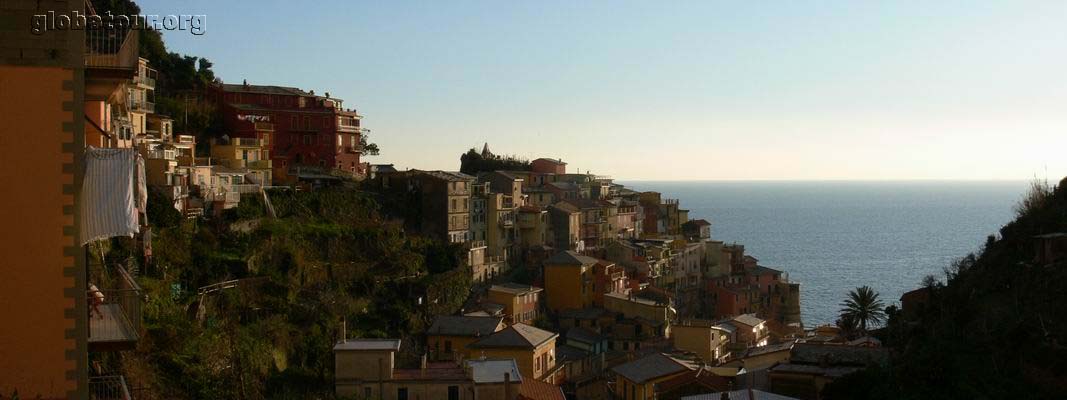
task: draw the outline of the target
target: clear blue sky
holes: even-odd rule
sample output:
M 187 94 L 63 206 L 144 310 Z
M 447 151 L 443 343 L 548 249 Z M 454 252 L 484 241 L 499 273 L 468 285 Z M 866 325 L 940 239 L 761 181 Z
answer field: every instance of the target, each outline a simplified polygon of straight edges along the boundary
M 1023 179 L 1067 176 L 1067 2 L 980 1 L 932 2 L 699 2 L 514 2 L 429 1 L 413 3 L 336 1 L 140 1 L 144 13 L 207 14 L 206 35 L 172 32 L 164 34 L 170 50 L 208 58 L 223 81 L 295 86 L 345 99 L 348 107 L 358 108 L 383 153 L 370 162 L 426 169 L 457 169 L 459 153 L 487 141 L 495 152 L 564 158 L 571 168 L 628 179 Z

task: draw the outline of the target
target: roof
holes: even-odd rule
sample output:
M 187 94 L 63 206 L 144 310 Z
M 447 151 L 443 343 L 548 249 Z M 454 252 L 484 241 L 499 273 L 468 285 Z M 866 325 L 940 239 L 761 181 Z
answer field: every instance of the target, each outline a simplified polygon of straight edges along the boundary
M 555 208 L 565 212 L 572 213 L 579 213 L 580 209 L 569 203 L 563 201 L 559 201 L 551 206 Z
M 514 172 L 502 170 L 498 170 L 491 173 L 496 174 L 511 180 L 524 181 L 523 177 L 518 175 Z
M 787 351 L 791 350 L 796 342 L 794 341 L 788 341 L 782 343 L 749 348 L 743 357 L 753 357 L 781 351 Z
M 599 261 L 596 258 L 585 256 L 571 250 L 565 250 L 557 253 L 544 261 L 545 264 L 564 265 L 576 265 L 580 266 L 587 265 L 594 265 Z
M 430 170 L 432 171 L 416 170 L 412 170 L 414 172 L 435 178 L 447 181 L 474 181 L 475 177 L 459 172 L 452 171 Z
M 583 359 L 589 356 L 590 352 L 570 345 L 560 345 L 556 347 L 557 365 L 563 362 Z
M 704 219 L 695 219 L 686 222 L 682 225 L 696 226 L 698 227 L 707 226 L 711 226 L 711 223 L 707 221 Z
M 861 370 L 863 367 L 851 366 L 831 366 L 825 367 L 818 365 L 813 365 L 786 363 L 784 364 L 779 364 L 771 368 L 770 371 L 776 373 L 786 373 L 825 376 L 834 377 L 839 377 Z
M 749 326 L 754 327 L 759 325 L 765 323 L 765 320 L 755 317 L 755 314 L 743 314 L 732 317 L 730 321 L 740 323 Z
M 640 384 L 658 378 L 671 375 L 689 370 L 690 368 L 677 360 L 662 353 L 654 353 L 644 357 L 612 368 L 613 372 L 635 383 Z
M 782 271 L 776 269 L 758 265 L 754 268 L 753 272 L 755 275 L 776 274 L 781 274 Z
M 522 382 L 519 387 L 518 399 L 537 400 L 566 400 L 561 388 L 557 386 L 534 379 L 527 379 Z
M 702 387 L 702 390 L 726 390 L 731 387 L 731 383 L 727 378 L 711 373 L 704 369 L 697 369 L 688 371 L 663 381 L 656 384 L 656 391 L 659 393 L 668 393 L 677 390 L 682 390 L 686 393 L 692 393 L 696 387 Z M 670 398 L 668 395 L 663 398 Z
M 505 373 L 510 374 L 509 379 L 513 382 L 520 382 L 524 381 L 520 372 L 514 359 L 472 359 L 465 362 L 470 370 L 472 380 L 476 383 L 504 383 Z
M 292 87 L 265 85 L 224 84 L 222 85 L 222 90 L 226 92 L 253 93 L 286 95 L 309 96 L 313 96 L 311 93 L 298 88 Z
M 758 390 L 750 389 L 748 390 L 740 390 L 730 391 L 726 393 L 728 399 L 733 400 L 800 400 L 795 398 Z M 711 393 L 681 397 L 681 400 L 722 400 L 724 392 Z
M 560 159 L 543 158 L 539 158 L 533 161 L 539 161 L 546 162 L 558 165 L 566 165 L 568 164 Z
M 502 323 L 502 317 L 484 316 L 438 316 L 434 320 L 431 326 L 426 332 L 429 335 L 464 336 L 471 336 L 476 337 L 487 336 L 497 331 L 497 329 Z
M 573 328 L 570 328 L 566 333 L 566 338 L 568 342 L 573 340 L 579 342 L 592 344 L 600 342 L 604 340 L 604 337 L 598 333 L 589 329 L 580 327 Z
M 467 380 L 467 375 L 462 367 L 451 361 L 445 362 L 429 362 L 425 370 L 419 368 L 409 369 L 394 369 L 392 380 L 420 380 L 424 381 L 429 380 L 454 381 Z
M 347 339 L 344 341 L 336 344 L 333 349 L 335 351 L 398 351 L 401 343 L 401 339 Z
M 516 283 L 502 283 L 504 284 L 492 285 L 489 290 L 492 291 L 496 291 L 514 294 L 523 294 L 528 293 L 539 292 L 543 290 L 542 288 L 533 286 Z
M 865 366 L 872 363 L 882 364 L 888 360 L 888 354 L 885 349 L 877 347 L 853 346 L 830 344 L 798 343 L 793 347 L 790 357 L 790 363 L 806 364 L 850 365 Z
M 554 187 L 560 190 L 569 191 L 578 190 L 579 186 L 575 183 L 562 181 L 557 181 L 553 182 L 548 182 L 544 185 Z
M 521 323 L 517 323 L 468 345 L 471 348 L 499 348 L 504 347 L 527 348 L 535 348 L 548 341 L 556 338 L 558 334 L 540 329 L 532 326 Z
M 625 294 L 612 292 L 610 293 L 605 293 L 604 296 L 623 300 L 649 306 L 655 306 L 664 307 L 668 306 L 668 304 L 654 300 L 641 297 L 634 296 L 632 297 Z

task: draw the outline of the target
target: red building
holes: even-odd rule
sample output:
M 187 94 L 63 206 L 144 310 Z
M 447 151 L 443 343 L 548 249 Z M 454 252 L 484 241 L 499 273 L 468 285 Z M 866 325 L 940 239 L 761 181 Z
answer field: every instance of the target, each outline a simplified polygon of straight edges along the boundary
M 273 166 L 274 181 L 290 181 L 289 168 L 301 166 L 343 171 L 348 173 L 363 175 L 367 167 L 360 162 L 361 149 L 360 142 L 360 117 L 355 110 L 344 109 L 342 99 L 317 95 L 313 92 L 290 87 L 252 85 L 246 84 L 222 84 L 217 86 L 217 94 L 223 121 L 232 136 L 265 139 Z
M 531 170 L 536 173 L 558 174 L 559 175 L 566 174 L 566 163 L 559 159 L 540 158 L 531 162 Z

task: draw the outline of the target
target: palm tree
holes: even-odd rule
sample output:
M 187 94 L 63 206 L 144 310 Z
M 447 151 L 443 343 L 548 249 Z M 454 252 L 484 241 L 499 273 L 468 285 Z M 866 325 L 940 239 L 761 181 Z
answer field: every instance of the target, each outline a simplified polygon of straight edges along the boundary
M 868 286 L 863 286 L 849 292 L 848 297 L 845 301 L 841 303 L 841 318 L 846 320 L 850 319 L 858 324 L 860 332 L 866 334 L 868 325 L 873 325 L 884 321 L 886 317 L 883 303 L 879 298 L 879 294 Z

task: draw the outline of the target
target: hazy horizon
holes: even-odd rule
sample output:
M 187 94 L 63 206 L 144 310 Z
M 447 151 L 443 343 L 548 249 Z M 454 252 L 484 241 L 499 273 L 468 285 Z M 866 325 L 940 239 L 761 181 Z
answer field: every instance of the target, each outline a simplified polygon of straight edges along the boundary
M 171 51 L 208 58 L 224 82 L 294 86 L 343 98 L 346 106 L 358 109 L 383 155 L 366 159 L 372 163 L 391 163 L 401 168 L 458 170 L 460 153 L 488 142 L 494 153 L 564 159 L 572 171 L 590 171 L 629 180 L 1019 180 L 1048 176 L 1051 182 L 1067 174 L 1067 112 L 1067 82 L 1061 78 L 1067 67 L 1067 2 L 872 3 L 832 2 L 815 4 L 704 2 L 654 3 L 478 2 L 384 4 L 328 1 L 299 4 L 270 1 L 251 7 L 239 2 L 195 1 L 176 3 L 142 0 L 142 13 L 207 14 L 206 35 L 166 31 L 165 39 Z M 287 23 L 304 19 L 314 25 Z

